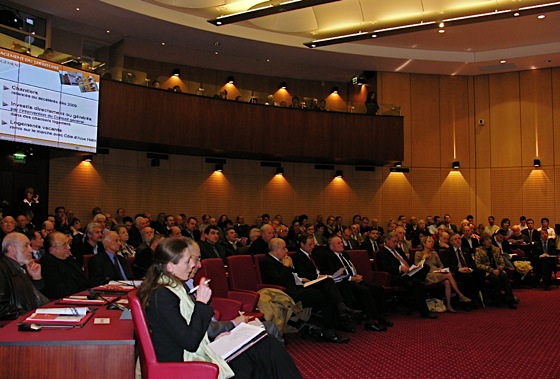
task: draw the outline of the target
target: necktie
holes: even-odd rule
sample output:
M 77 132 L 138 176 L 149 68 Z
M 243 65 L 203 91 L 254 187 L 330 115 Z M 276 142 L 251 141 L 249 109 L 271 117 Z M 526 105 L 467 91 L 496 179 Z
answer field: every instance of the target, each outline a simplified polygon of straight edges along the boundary
M 310 253 L 308 256 L 313 265 L 314 266 L 317 273 L 318 275 L 320 272 L 320 271 L 314 260 L 313 256 Z
M 216 257 L 221 258 L 220 254 L 219 254 L 217 249 L 215 245 L 212 247 L 214 252 L 216 256 Z
M 529 236 L 529 240 L 532 241 L 532 236 L 533 230 L 531 229 L 530 228 L 528 232 Z
M 116 278 L 119 279 L 125 279 L 123 272 L 121 271 L 121 267 L 120 265 L 116 254 L 114 254 L 113 257 L 114 264 L 116 271 L 117 275 Z
M 461 249 L 457 249 L 456 251 L 459 259 L 460 265 L 460 267 L 467 267 L 466 261 L 465 260 L 462 254 Z
M 356 271 L 354 270 L 352 265 L 342 254 L 338 254 L 338 256 L 340 260 L 345 268 L 347 274 L 351 276 L 356 275 Z
M 544 241 L 543 244 L 543 252 L 546 253 L 547 253 L 547 249 L 548 251 L 547 246 L 548 246 L 547 241 Z
M 392 254 L 400 261 L 401 265 L 407 268 L 410 266 L 408 264 L 401 255 L 395 250 L 391 250 Z

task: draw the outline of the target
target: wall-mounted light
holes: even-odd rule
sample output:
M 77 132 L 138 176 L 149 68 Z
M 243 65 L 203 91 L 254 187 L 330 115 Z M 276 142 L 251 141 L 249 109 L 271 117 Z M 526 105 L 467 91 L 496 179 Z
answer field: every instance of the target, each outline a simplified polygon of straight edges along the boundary
M 283 167 L 279 167 L 277 168 L 276 169 L 276 174 L 274 175 L 279 176 L 283 176 L 284 172 L 284 168 Z
M 227 79 L 227 83 L 230 84 L 234 84 L 234 76 L 229 76 Z
M 335 174 L 335 178 L 342 178 L 343 176 L 343 170 L 336 170 Z
M 460 167 L 460 162 L 458 161 L 453 161 L 452 164 L 452 168 L 455 169 L 459 169 Z
M 402 166 L 402 162 L 400 161 L 398 161 L 394 163 L 394 167 L 397 168 L 403 167 Z
M 180 69 L 176 68 L 174 69 L 173 70 L 173 76 L 178 77 L 180 77 Z
M 279 88 L 282 89 L 287 89 L 287 82 L 283 81 L 282 83 L 281 81 Z
M 402 167 L 398 166 L 400 167 L 392 167 L 390 168 L 390 172 L 403 173 L 409 173 L 411 169 Z
M 214 165 L 216 166 L 215 167 L 214 171 L 217 172 L 223 172 L 223 166 L 224 168 L 223 164 L 219 163 L 218 163 Z
M 334 86 L 332 89 L 331 93 L 334 94 L 338 94 L 339 88 L 338 86 Z
M 533 163 L 534 165 L 534 167 L 539 167 L 541 166 L 541 162 L 540 159 L 534 159 Z
M 92 162 L 93 156 L 94 155 L 85 155 L 82 157 L 82 161 L 85 162 Z

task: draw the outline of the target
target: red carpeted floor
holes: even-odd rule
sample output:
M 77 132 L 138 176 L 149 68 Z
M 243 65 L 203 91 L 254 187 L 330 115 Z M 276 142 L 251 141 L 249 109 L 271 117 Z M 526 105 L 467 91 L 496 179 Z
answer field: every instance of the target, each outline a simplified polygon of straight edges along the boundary
M 555 287 L 550 291 L 527 289 L 514 290 L 520 299 L 519 310 L 489 307 L 468 312 L 460 310 L 455 314 L 440 314 L 437 320 L 423 319 L 416 315 L 405 315 L 402 311 L 390 316 L 395 325 L 386 332 L 367 332 L 357 325 L 355 334 L 339 333 L 352 338 L 349 344 L 333 344 L 304 339 L 297 335 L 287 335 L 288 344 L 287 348 L 305 379 L 379 378 L 560 378 L 560 289 Z

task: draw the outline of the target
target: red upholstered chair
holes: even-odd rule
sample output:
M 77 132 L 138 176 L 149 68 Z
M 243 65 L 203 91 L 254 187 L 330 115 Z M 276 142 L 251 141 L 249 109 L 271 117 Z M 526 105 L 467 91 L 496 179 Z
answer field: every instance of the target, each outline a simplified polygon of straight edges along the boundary
M 277 288 L 283 290 L 284 288 L 278 286 L 263 284 L 259 275 L 258 275 L 253 262 L 253 257 L 250 255 L 239 255 L 235 256 L 231 256 L 227 257 L 228 267 L 228 277 L 231 290 L 244 290 L 257 291 L 263 288 Z
M 363 279 L 366 283 L 373 283 L 382 284 L 375 281 L 374 282 L 374 278 L 371 264 L 367 250 L 346 250 L 349 256 L 351 261 L 355 267 L 359 275 L 362 275 Z
M 92 254 L 85 254 L 87 255 L 83 255 L 82 259 L 83 263 L 83 267 L 85 275 L 89 278 L 89 263 L 90 259 L 94 257 L 96 255 Z
M 195 278 L 195 284 L 199 283 L 201 277 L 211 278 L 212 279 L 209 285 L 212 289 L 213 297 L 217 296 L 218 297 L 236 300 L 242 303 L 242 310 L 248 315 L 253 316 L 258 318 L 263 316 L 261 312 L 256 312 L 256 307 L 260 296 L 258 292 L 247 290 L 238 290 L 234 291 L 230 290 L 227 277 L 227 272 L 224 266 L 222 258 L 210 258 L 201 261 L 201 266 Z M 223 320 L 226 320 L 225 315 Z
M 133 291 L 128 294 L 129 303 L 136 332 L 137 341 L 142 374 L 142 379 L 166 379 L 170 378 L 179 379 L 181 378 L 214 379 L 218 378 L 218 366 L 212 363 L 206 362 L 158 362 L 146 321 L 144 312 L 139 299 L 136 295 L 136 291 Z

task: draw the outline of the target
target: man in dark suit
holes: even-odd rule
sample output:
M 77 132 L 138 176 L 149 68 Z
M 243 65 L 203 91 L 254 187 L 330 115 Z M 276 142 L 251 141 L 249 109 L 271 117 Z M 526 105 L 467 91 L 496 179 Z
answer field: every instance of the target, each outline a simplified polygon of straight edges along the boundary
M 198 222 L 196 218 L 192 216 L 187 219 L 185 230 L 184 228 L 183 233 L 184 236 L 192 239 L 197 242 L 201 241 L 200 240 L 201 234 L 200 230 L 198 230 Z
M 219 244 L 220 234 L 220 230 L 217 226 L 213 225 L 208 225 L 204 231 L 204 241 L 200 242 L 201 255 L 201 259 L 216 258 L 221 258 L 226 264 L 226 252 L 225 247 Z
M 104 247 L 102 242 L 103 236 L 102 231 L 102 227 L 99 223 L 93 222 L 87 225 L 84 236 L 78 234 L 73 238 L 72 247 L 73 254 L 77 260 L 80 265 L 83 263 L 82 257 L 85 255 L 98 254 L 104 251 Z
M 352 299 L 366 315 L 365 329 L 372 331 L 384 331 L 393 324 L 387 319 L 384 291 L 382 287 L 378 285 L 370 283 L 365 283 L 362 276 L 357 272 L 348 255 L 344 253 L 344 247 L 341 238 L 337 236 L 334 236 L 329 239 L 328 245 L 329 249 L 321 251 L 318 255 L 317 260 L 320 271 L 324 274 L 333 275 L 342 269 L 345 274 L 344 278 L 335 281 L 346 303 L 351 303 Z
M 161 234 L 155 234 L 144 249 L 136 251 L 135 258 L 133 266 L 133 273 L 136 278 L 142 278 L 146 276 L 148 270 L 153 262 L 153 256 L 155 249 L 161 240 L 167 238 Z
M 465 226 L 463 229 L 464 234 L 462 238 L 461 239 L 461 245 L 462 249 L 463 249 L 470 254 L 472 259 L 474 260 L 474 255 L 476 248 L 480 246 L 480 243 L 478 239 L 474 237 L 473 232 L 474 234 L 474 232 L 473 228 L 469 225 L 470 226 Z
M 65 297 L 87 289 L 97 284 L 87 278 L 85 274 L 76 260 L 71 254 L 70 247 L 68 243 L 68 237 L 58 231 L 49 234 L 45 240 L 45 246 L 46 254 L 38 261 L 41 265 L 43 278 L 45 285 L 41 292 L 51 299 L 57 299 Z
M 534 268 L 536 277 L 535 277 L 537 286 L 542 281 L 546 291 L 550 290 L 552 272 L 554 267 L 557 263 L 557 254 L 555 244 L 555 240 L 549 237 L 548 232 L 545 228 L 540 231 L 541 238 L 540 241 L 534 243 L 534 250 L 531 261 L 532 265 Z
M 371 259 L 375 259 L 376 252 L 377 253 L 380 249 L 380 239 L 379 230 L 375 229 L 373 229 L 369 231 L 368 236 L 361 245 L 360 248 L 368 251 L 368 254 Z
M 350 340 L 345 337 L 341 337 L 337 335 L 334 329 L 339 322 L 339 315 L 336 308 L 336 304 L 325 296 L 319 289 L 311 287 L 305 288 L 301 280 L 295 272 L 292 260 L 288 255 L 285 242 L 279 238 L 272 238 L 269 244 L 269 253 L 267 253 L 261 262 L 261 271 L 263 282 L 270 284 L 279 285 L 285 287 L 285 292 L 296 302 L 301 301 L 304 307 L 309 307 L 316 311 L 321 311 L 323 317 L 322 319 L 324 328 L 323 337 L 327 342 L 345 343 Z
M 95 283 L 104 284 L 112 280 L 131 280 L 135 278 L 125 258 L 117 254 L 119 252 L 121 244 L 119 235 L 115 232 L 108 232 L 103 238 L 103 244 L 105 251 L 97 253 L 89 262 L 89 276 Z
M 540 241 L 541 237 L 540 233 L 534 227 L 534 220 L 530 218 L 526 220 L 527 229 L 522 230 L 522 234 L 527 236 L 529 240 L 529 243 L 533 242 L 537 242 Z
M 449 214 L 445 214 L 444 217 L 443 225 L 445 225 L 446 229 L 450 231 L 454 233 L 458 233 L 458 231 L 457 226 L 451 223 L 451 219 Z
M 275 232 L 273 227 L 268 224 L 264 224 L 260 229 L 261 233 L 260 237 L 257 238 L 250 246 L 248 251 L 250 255 L 261 254 L 267 254 L 269 250 L 269 243 L 275 236 Z
M 342 240 L 344 248 L 344 250 L 354 250 L 359 249 L 360 245 L 353 237 L 353 233 L 351 229 L 349 228 L 345 228 L 342 232 Z
M 460 234 L 455 234 L 450 237 L 450 242 L 451 246 L 442 253 L 440 253 L 440 258 L 444 266 L 449 268 L 456 280 L 462 284 L 462 292 L 474 302 L 477 302 L 479 292 L 484 285 L 485 275 L 484 271 L 478 270 L 471 254 L 462 244 L 462 240 Z M 465 310 L 470 310 L 471 302 L 464 303 Z
M 391 285 L 396 286 L 403 286 L 407 291 L 409 295 L 409 300 L 415 307 L 423 318 L 437 318 L 437 316 L 430 313 L 425 302 L 426 296 L 424 286 L 424 282 L 429 269 L 428 265 L 411 276 L 404 275 L 410 271 L 410 266 L 403 252 L 397 249 L 398 237 L 396 233 L 392 232 L 386 234 L 384 238 L 384 247 L 377 255 L 377 266 L 378 270 L 388 272 L 391 277 Z
M 511 261 L 511 253 L 512 253 L 510 245 L 505 238 L 506 234 L 506 230 L 500 229 L 495 233 L 493 237 L 492 244 L 500 249 L 505 263 L 508 268 L 515 269 L 515 268 Z
M 240 249 L 244 246 L 238 241 L 238 237 L 236 232 L 233 227 L 229 227 L 224 231 L 225 237 L 225 241 L 221 242 L 221 244 L 224 248 L 226 252 L 226 256 L 237 255 Z
M 299 244 L 299 248 L 292 257 L 295 271 L 304 282 L 314 280 L 318 278 L 321 272 L 315 260 L 316 253 L 315 250 L 316 248 L 313 235 L 305 234 L 301 234 L 298 238 Z M 328 278 L 314 284 L 312 288 L 317 288 L 337 305 L 340 315 L 345 318 L 356 317 L 361 313 L 359 310 L 352 309 L 348 307 L 339 289 L 331 278 Z M 351 328 L 345 325 L 345 329 L 348 330 Z

